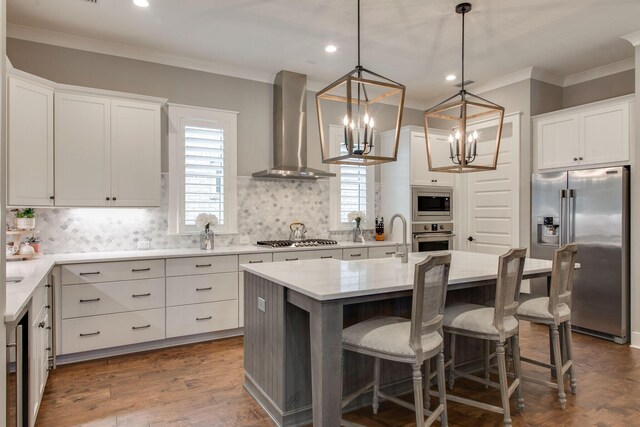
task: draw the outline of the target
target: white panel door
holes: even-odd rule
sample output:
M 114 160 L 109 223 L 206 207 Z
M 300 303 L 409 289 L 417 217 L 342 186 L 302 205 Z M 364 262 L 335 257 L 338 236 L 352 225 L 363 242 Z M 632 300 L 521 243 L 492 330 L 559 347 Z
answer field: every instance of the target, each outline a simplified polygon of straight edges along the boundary
M 111 206 L 130 207 L 142 206 L 147 207 L 160 206 L 161 164 L 160 166 L 161 141 L 160 106 L 156 104 L 119 100 L 113 99 L 111 103 Z
M 7 204 L 11 206 L 52 206 L 54 202 L 54 148 L 53 103 L 54 97 L 52 88 L 36 84 L 13 77 L 9 77 L 8 118 L 8 165 L 8 197 Z
M 512 247 L 517 246 L 519 241 L 519 177 L 519 117 L 512 117 L 505 120 L 501 142 L 497 169 L 493 171 L 476 172 L 467 174 L 467 201 L 466 228 L 467 232 L 466 249 L 475 252 L 496 254 L 500 255 L 508 251 Z M 494 141 L 486 142 L 479 141 L 478 152 L 479 156 L 488 158 L 493 155 Z
M 55 182 L 56 206 L 110 206 L 110 189 L 110 99 L 99 97 L 56 92 L 55 97 Z
M 568 116 L 546 118 L 540 119 L 535 122 L 534 131 L 534 139 L 537 145 L 538 166 L 539 170 L 573 166 L 577 165 L 580 157 L 579 142 L 579 118 L 578 114 L 566 115 Z
M 629 120 L 629 103 L 625 103 L 609 106 L 586 112 L 580 114 L 580 139 L 581 143 L 580 158 L 582 164 L 592 164 L 618 162 L 627 162 L 629 158 L 630 127 Z

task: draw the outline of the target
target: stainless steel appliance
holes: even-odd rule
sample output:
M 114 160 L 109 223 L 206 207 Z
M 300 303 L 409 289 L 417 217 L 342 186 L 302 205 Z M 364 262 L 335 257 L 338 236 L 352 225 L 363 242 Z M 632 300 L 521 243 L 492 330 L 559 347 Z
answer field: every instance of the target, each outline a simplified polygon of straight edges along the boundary
M 276 240 L 258 241 L 257 244 L 259 246 L 265 246 L 274 248 L 283 247 L 305 247 L 316 246 L 337 245 L 338 242 L 334 240 L 324 239 L 304 239 L 299 241 L 289 240 Z
M 427 221 L 453 221 L 452 198 L 452 188 L 446 187 L 418 186 L 412 186 L 412 222 Z
M 453 233 L 453 223 L 412 223 L 412 252 L 440 251 L 453 249 L 453 238 L 456 236 Z
M 532 258 L 552 259 L 553 251 L 564 243 L 576 242 L 578 246 L 577 261 L 581 266 L 574 275 L 572 310 L 572 323 L 575 330 L 611 339 L 619 343 L 627 343 L 629 336 L 629 170 L 625 167 L 615 167 L 564 172 L 536 174 L 532 178 L 532 217 L 531 254 Z M 532 292 L 539 294 L 546 293 L 546 280 L 536 279 L 532 284 Z

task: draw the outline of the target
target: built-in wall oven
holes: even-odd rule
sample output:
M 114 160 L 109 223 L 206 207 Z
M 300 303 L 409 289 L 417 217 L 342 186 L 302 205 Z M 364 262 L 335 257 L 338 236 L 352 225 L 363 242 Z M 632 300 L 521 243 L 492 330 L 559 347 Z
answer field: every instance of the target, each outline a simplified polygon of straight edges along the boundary
M 443 221 L 453 221 L 452 188 L 448 187 L 420 186 L 412 186 L 412 222 Z
M 412 223 L 412 252 L 444 251 L 453 249 L 453 239 L 455 236 L 453 232 L 453 223 Z

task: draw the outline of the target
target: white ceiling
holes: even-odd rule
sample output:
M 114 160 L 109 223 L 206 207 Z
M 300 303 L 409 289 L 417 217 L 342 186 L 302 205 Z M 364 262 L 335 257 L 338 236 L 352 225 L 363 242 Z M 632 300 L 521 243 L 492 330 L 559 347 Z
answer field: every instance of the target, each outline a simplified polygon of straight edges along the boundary
M 312 81 L 332 82 L 356 65 L 356 0 L 150 0 L 151 6 L 145 10 L 133 6 L 130 0 L 99 0 L 96 6 L 85 0 L 7 0 L 8 23 L 24 31 L 26 26 L 84 37 L 193 60 L 199 63 L 225 64 L 228 70 L 248 70 L 270 76 L 283 69 L 306 73 Z M 467 17 L 467 77 L 481 84 L 503 75 L 533 66 L 545 72 L 562 77 L 633 57 L 633 48 L 621 36 L 640 30 L 640 0 L 476 0 L 473 11 Z M 408 86 L 408 99 L 427 100 L 451 92 L 450 84 L 443 79 L 448 73 L 460 74 L 460 17 L 454 13 L 455 0 L 363 0 L 362 65 Z M 339 51 L 331 55 L 324 52 L 324 46 L 329 43 L 337 44 Z

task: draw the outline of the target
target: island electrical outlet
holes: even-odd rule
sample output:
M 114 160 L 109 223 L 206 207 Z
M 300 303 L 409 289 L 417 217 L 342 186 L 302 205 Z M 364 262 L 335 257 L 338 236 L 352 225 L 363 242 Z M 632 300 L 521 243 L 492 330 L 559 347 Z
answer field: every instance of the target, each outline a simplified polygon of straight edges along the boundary
M 266 312 L 266 303 L 265 299 L 258 297 L 257 302 L 257 306 L 260 311 L 265 312 Z

